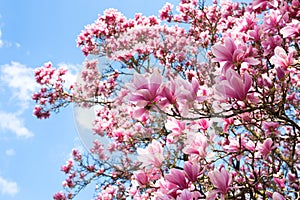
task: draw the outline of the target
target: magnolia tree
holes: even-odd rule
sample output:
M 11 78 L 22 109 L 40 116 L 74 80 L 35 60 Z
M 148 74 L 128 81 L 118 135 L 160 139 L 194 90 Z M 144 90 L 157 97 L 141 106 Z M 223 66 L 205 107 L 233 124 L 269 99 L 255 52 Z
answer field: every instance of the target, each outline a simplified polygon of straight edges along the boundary
M 50 62 L 35 70 L 35 76 L 42 89 L 32 96 L 37 104 L 34 109 L 34 115 L 41 119 L 48 118 L 52 112 L 72 103 L 83 109 L 94 109 L 93 135 L 95 139 L 89 153 L 83 153 L 74 149 L 71 157 L 61 169 L 66 175 L 66 179 L 63 183 L 64 190 L 53 195 L 54 200 L 73 199 L 83 188 L 92 183 L 96 184 L 94 199 L 174 199 L 179 200 L 202 199 L 300 199 L 299 189 L 300 163 L 300 125 L 299 121 L 300 83 L 300 0 L 255 0 L 249 4 L 226 1 L 214 1 L 209 7 L 204 1 L 190 0 L 182 0 L 176 7 L 168 3 L 160 10 L 158 17 L 153 16 L 147 17 L 137 13 L 133 19 L 128 19 L 115 9 L 108 9 L 91 24 L 86 26 L 77 39 L 77 43 L 87 57 L 77 81 L 70 87 L 65 86 L 66 69 L 55 69 Z M 102 58 L 107 59 L 107 63 L 99 63 Z

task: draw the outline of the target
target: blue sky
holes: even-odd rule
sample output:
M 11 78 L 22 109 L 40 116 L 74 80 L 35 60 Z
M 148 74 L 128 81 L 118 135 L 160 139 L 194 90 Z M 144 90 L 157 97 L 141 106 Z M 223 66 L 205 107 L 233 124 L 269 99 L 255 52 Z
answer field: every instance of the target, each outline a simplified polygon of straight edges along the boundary
M 62 189 L 61 183 L 65 178 L 60 168 L 69 156 L 72 148 L 80 146 L 81 144 L 77 134 L 73 116 L 72 107 L 63 109 L 61 113 L 53 115 L 49 120 L 37 120 L 32 115 L 33 103 L 30 99 L 32 92 L 36 90 L 32 71 L 36 67 L 41 66 L 44 62 L 51 61 L 55 66 L 64 65 L 70 68 L 80 69 L 80 66 L 84 59 L 80 49 L 76 47 L 75 39 L 85 25 L 91 23 L 107 8 L 116 8 L 125 14 L 129 18 L 133 17 L 135 12 L 140 12 L 146 15 L 156 15 L 166 1 L 158 0 L 128 0 L 124 1 L 118 0 L 101 1 L 97 0 L 47 0 L 43 1 L 33 0 L 20 1 L 14 0 L 0 0 L 0 200 L 18 200 L 51 199 L 54 193 Z M 91 188 L 89 188 L 76 199 L 91 199 Z

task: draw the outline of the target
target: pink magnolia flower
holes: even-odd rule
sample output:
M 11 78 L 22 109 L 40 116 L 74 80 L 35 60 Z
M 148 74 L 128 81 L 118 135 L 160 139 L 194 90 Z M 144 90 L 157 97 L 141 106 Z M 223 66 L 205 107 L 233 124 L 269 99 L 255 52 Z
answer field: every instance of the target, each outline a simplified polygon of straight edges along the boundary
M 186 115 L 188 113 L 188 109 L 192 106 L 195 100 L 202 100 L 197 95 L 199 88 L 199 83 L 197 79 L 193 77 L 191 81 L 185 80 L 184 79 L 180 77 L 175 77 L 177 78 L 173 79 L 165 85 L 161 91 L 160 96 L 163 100 L 159 104 L 163 106 L 170 105 L 174 105 L 178 108 L 182 115 Z
M 279 10 L 270 10 L 264 17 L 264 24 L 263 22 L 262 27 L 264 31 L 264 32 L 268 33 L 272 33 L 276 32 L 276 27 L 280 26 L 280 24 L 283 20 L 287 20 L 288 16 L 289 15 L 284 14 Z
M 260 153 L 261 153 L 264 158 L 274 149 L 277 147 L 275 146 L 273 146 L 273 142 L 271 138 L 267 138 L 264 142 L 263 144 L 259 143 L 258 142 L 257 148 Z
M 280 32 L 283 36 L 283 38 L 288 38 L 286 37 L 294 36 L 294 38 L 296 38 L 300 36 L 300 21 L 295 19 L 293 19 L 291 23 L 288 24 L 280 30 Z
M 72 149 L 72 158 L 73 156 L 74 160 L 79 161 L 81 161 L 82 157 L 82 155 L 80 151 L 76 149 Z
M 297 182 L 298 180 L 296 174 L 294 174 L 290 172 L 288 174 L 288 178 L 289 182 Z
M 185 189 L 179 194 L 181 195 L 177 196 L 176 200 L 189 200 L 196 199 L 200 199 L 201 195 L 200 192 L 196 191 L 194 191 L 192 192 L 187 189 Z
M 245 148 L 250 151 L 254 151 L 255 149 L 255 145 L 253 141 L 251 140 L 250 140 L 245 144 Z
M 217 188 L 215 191 L 222 194 L 226 194 L 228 193 L 230 189 L 230 185 L 232 184 L 232 175 L 224 168 L 223 168 L 220 170 L 215 169 L 215 170 L 208 173 L 209 178 L 213 185 Z
M 166 123 L 165 125 L 166 129 L 172 131 L 169 135 L 168 133 L 167 139 L 168 143 L 173 144 L 171 143 L 176 143 L 178 139 L 178 136 L 182 135 L 182 134 L 185 129 L 185 127 L 186 123 L 182 121 L 176 119 L 172 117 L 171 117 L 169 118 L 168 118 Z
M 215 44 L 212 48 L 212 52 L 215 57 L 211 60 L 214 62 L 225 62 L 224 66 L 223 67 L 223 71 L 225 71 L 235 65 L 245 62 L 251 65 L 255 65 L 259 64 L 259 61 L 251 56 L 250 55 L 252 50 L 250 46 L 248 50 L 247 49 L 247 47 L 242 45 L 237 46 L 233 40 L 233 39 L 229 38 L 225 38 L 224 43 L 224 45 L 220 44 Z M 250 51 L 251 52 L 247 52 L 247 51 Z
M 149 76 L 147 76 L 140 74 L 135 74 L 133 79 L 133 83 L 129 85 L 131 87 L 132 93 L 130 96 L 130 101 L 134 102 L 139 109 L 137 109 L 135 113 L 137 117 L 141 116 L 143 113 L 150 109 L 152 105 L 156 103 L 160 98 L 159 96 L 158 98 L 159 91 L 162 81 L 162 77 L 158 69 L 154 69 L 153 73 Z
M 193 195 L 192 194 L 189 190 L 185 189 L 186 190 L 183 190 L 181 194 L 178 196 L 176 200 L 189 200 L 193 199 Z
M 173 183 L 168 181 L 164 178 L 162 176 L 162 178 L 158 180 L 155 184 L 156 187 L 159 188 L 157 192 L 155 192 L 154 197 L 154 199 L 164 200 L 171 199 L 175 199 L 177 195 L 178 187 L 177 185 Z
M 284 178 L 282 179 L 274 177 L 274 181 L 280 188 L 284 188 L 285 186 L 285 179 Z
M 152 141 L 145 149 L 139 148 L 137 150 L 138 155 L 137 159 L 141 162 L 142 162 L 142 166 L 147 166 L 152 165 L 159 168 L 160 167 L 161 167 L 163 160 L 164 162 L 163 148 L 161 144 L 161 143 L 156 140 L 152 140 Z
M 252 6 L 254 10 L 261 9 L 262 10 L 266 9 L 266 8 L 269 3 L 268 1 L 264 0 L 255 0 L 252 2 Z
M 174 6 L 171 4 L 167 2 L 159 12 L 160 19 L 163 20 L 171 21 L 172 17 L 171 12 Z
M 216 86 L 216 90 L 221 94 L 225 95 L 227 97 L 235 98 L 239 100 L 243 100 L 245 99 L 250 88 L 252 84 L 252 80 L 250 76 L 246 71 L 244 74 L 244 78 L 243 78 L 236 72 L 232 69 L 228 69 L 226 72 L 225 76 L 225 80 L 220 81 Z
M 274 67 L 280 67 L 284 69 L 285 70 L 290 66 L 294 64 L 295 64 L 295 60 L 294 60 L 292 52 L 287 54 L 286 52 L 282 47 L 278 46 L 274 49 L 274 53 L 276 53 L 271 57 L 270 62 L 276 66 Z
M 226 118 L 222 120 L 224 120 L 223 125 L 224 123 L 223 131 L 226 132 L 227 132 L 230 126 L 234 124 L 234 118 L 230 117 L 232 118 Z
M 277 35 L 267 35 L 263 41 L 261 41 L 261 45 L 263 49 L 264 52 L 263 55 L 264 56 L 272 55 L 273 52 L 276 47 L 281 45 L 283 42 L 283 40 L 281 36 Z
M 234 138 L 229 136 L 228 141 L 229 139 L 229 144 L 223 146 L 224 150 L 228 151 L 229 152 L 238 152 L 245 149 L 247 141 L 245 137 L 243 135 L 238 138 Z
M 139 184 L 141 186 L 145 186 L 147 185 L 149 181 L 149 177 L 148 176 L 145 172 L 140 170 L 141 171 L 136 171 L 134 175 L 136 180 Z
M 197 163 L 185 162 L 184 165 L 184 170 L 186 178 L 192 182 L 198 181 L 197 180 L 198 176 L 202 174 L 204 172 L 204 168 L 200 173 L 200 167 L 199 163 Z
M 54 193 L 53 199 L 56 200 L 67 200 L 67 198 L 65 194 L 61 191 L 59 192 L 55 194 Z
M 284 70 L 280 67 L 278 67 L 280 66 L 276 67 L 275 71 L 276 69 L 276 74 L 279 80 L 284 80 L 285 76 L 285 74 Z
M 116 187 L 111 185 L 106 186 L 108 187 L 102 188 L 102 189 L 101 193 L 98 195 L 96 199 L 105 199 L 109 200 L 114 199 L 115 195 L 117 191 Z
M 276 192 L 274 192 L 272 196 L 272 199 L 275 200 L 285 200 L 285 199 L 280 193 Z
M 61 167 L 61 170 L 66 173 L 69 173 L 71 169 L 73 166 L 73 160 L 69 159 L 66 164 Z
M 201 130 L 206 131 L 210 126 L 210 122 L 206 119 L 201 119 L 197 122 L 199 125 Z
M 103 144 L 101 144 L 99 140 L 95 140 L 93 143 L 94 146 L 90 149 L 91 153 L 98 155 L 100 160 L 105 160 L 109 158 L 107 157 L 109 156 L 105 155 L 105 150 Z
M 279 123 L 277 122 L 264 122 L 263 121 L 262 126 L 265 131 L 266 135 L 271 135 L 272 133 L 276 135 L 280 134 L 279 133 L 278 129 L 279 125 Z
M 170 173 L 165 175 L 165 179 L 170 182 L 178 186 L 180 188 L 178 189 L 183 189 L 188 188 L 188 184 L 184 175 L 183 171 L 182 171 L 178 169 L 172 168 L 170 171 Z
M 197 93 L 199 89 L 199 83 L 197 79 L 196 78 L 192 78 L 191 81 L 189 81 L 185 80 L 180 77 L 179 77 L 175 79 L 177 88 L 180 89 L 178 94 L 177 98 L 179 102 L 185 102 L 189 103 L 192 102 L 197 99 Z
M 211 190 L 213 191 L 208 191 L 206 194 L 206 200 L 215 200 L 217 198 L 218 194 L 219 193 L 215 190 Z
M 207 152 L 208 144 L 208 140 L 206 136 L 200 133 L 187 133 L 187 138 L 188 138 L 185 142 L 183 152 L 187 154 L 195 154 L 201 157 L 206 157 L 208 153 Z

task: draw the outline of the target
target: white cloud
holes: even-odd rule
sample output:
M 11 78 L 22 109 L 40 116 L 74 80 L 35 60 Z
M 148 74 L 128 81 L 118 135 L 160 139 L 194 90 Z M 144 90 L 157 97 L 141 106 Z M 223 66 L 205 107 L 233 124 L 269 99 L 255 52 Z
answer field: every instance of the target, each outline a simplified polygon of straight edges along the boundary
M 15 154 L 15 150 L 13 149 L 7 149 L 5 152 L 6 155 L 9 156 L 14 156 Z
M 18 48 L 22 47 L 21 46 L 21 44 L 17 42 L 16 41 L 15 46 Z
M 19 192 L 19 188 L 16 182 L 7 180 L 0 176 L 0 191 L 2 195 L 9 195 L 13 196 L 17 194 Z
M 2 35 L 1 29 L 0 31 L 0 48 L 3 46 Z
M 8 113 L 1 111 L 0 112 L 0 131 L 4 132 L 5 131 L 10 131 L 14 133 L 18 137 L 25 138 L 29 138 L 33 136 L 33 133 L 28 130 L 24 125 L 24 124 L 23 120 L 19 117 L 19 115 L 12 113 Z
M 31 97 L 32 93 L 36 90 L 37 86 L 35 82 L 34 76 L 32 68 L 29 68 L 24 65 L 17 62 L 12 61 L 10 64 L 7 64 L 0 66 L 1 70 L 0 72 L 1 74 L 0 79 L 5 85 L 11 89 L 13 94 L 13 98 L 17 98 L 18 102 L 22 104 L 22 108 L 24 109 L 28 107 L 28 104 L 31 99 Z

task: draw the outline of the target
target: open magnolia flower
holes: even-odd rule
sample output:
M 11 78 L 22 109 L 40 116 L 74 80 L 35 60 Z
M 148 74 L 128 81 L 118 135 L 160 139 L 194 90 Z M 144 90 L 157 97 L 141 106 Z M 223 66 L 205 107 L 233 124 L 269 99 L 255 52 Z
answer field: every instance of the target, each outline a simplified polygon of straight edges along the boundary
M 220 94 L 225 96 L 227 97 L 234 98 L 238 100 L 243 100 L 245 99 L 250 88 L 252 84 L 252 80 L 250 76 L 246 71 L 244 74 L 244 78 L 243 78 L 236 72 L 232 69 L 228 69 L 225 75 L 225 79 L 221 81 L 216 85 L 216 89 Z

